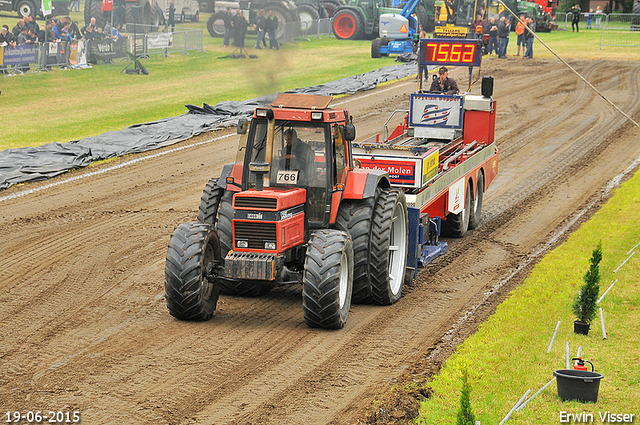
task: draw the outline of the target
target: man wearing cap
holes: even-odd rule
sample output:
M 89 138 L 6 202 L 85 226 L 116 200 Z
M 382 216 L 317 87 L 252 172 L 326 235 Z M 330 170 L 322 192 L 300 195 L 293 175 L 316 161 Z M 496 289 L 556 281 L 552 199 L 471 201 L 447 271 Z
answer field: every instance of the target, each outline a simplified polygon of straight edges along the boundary
M 449 73 L 447 68 L 443 66 L 444 67 L 439 68 L 439 78 L 433 80 L 430 90 L 430 92 L 437 93 L 449 94 L 449 95 L 458 93 L 459 89 L 455 80 L 448 77 Z

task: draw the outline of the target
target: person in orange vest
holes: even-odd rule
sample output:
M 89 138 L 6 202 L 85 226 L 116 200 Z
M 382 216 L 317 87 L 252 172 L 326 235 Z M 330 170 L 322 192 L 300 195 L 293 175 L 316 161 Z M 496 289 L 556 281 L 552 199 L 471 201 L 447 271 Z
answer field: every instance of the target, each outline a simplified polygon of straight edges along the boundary
M 110 22 L 111 20 L 111 14 L 113 10 L 113 0 L 102 0 L 101 10 L 103 14 L 103 16 L 106 22 Z
M 520 56 L 521 46 L 524 53 L 526 47 L 525 32 L 525 16 L 526 15 L 522 14 L 516 26 L 515 32 L 517 36 L 517 52 L 516 56 Z

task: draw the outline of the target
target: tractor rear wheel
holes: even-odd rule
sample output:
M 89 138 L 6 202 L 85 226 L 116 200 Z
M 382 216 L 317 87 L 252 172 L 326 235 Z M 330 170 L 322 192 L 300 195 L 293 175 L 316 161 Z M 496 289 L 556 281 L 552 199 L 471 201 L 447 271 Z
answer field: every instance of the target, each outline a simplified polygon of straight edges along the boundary
M 171 315 L 182 320 L 208 320 L 213 316 L 219 295 L 220 286 L 218 280 L 210 281 L 207 277 L 206 269 L 209 264 L 221 261 L 220 243 L 217 235 L 209 224 L 197 223 L 183 223 L 176 227 L 170 238 L 166 257 L 165 272 L 165 298 Z
M 369 256 L 373 210 L 375 200 L 373 197 L 361 200 L 349 200 L 343 201 L 340 205 L 336 221 L 336 228 L 348 233 L 352 240 L 354 257 L 352 303 L 370 304 L 372 302 L 371 291 L 371 281 L 369 271 Z
M 212 226 L 215 226 L 217 222 L 217 215 L 220 201 L 225 191 L 225 189 L 221 187 L 217 187 L 218 178 L 212 178 L 206 185 L 201 198 L 201 202 L 197 218 L 198 222 L 206 223 Z
M 371 275 L 372 297 L 376 304 L 387 305 L 394 303 L 400 299 L 404 283 L 408 252 L 408 217 L 405 196 L 400 189 L 382 189 L 376 200 L 373 213 L 369 270 Z
M 232 206 L 233 192 L 226 191 L 221 198 L 218 210 L 218 217 L 216 225 L 216 229 L 220 240 L 221 251 L 225 256 L 233 247 L 233 238 L 232 221 L 234 217 L 234 211 Z M 220 284 L 222 294 L 251 297 L 263 296 L 271 290 L 271 286 L 245 282 L 240 280 L 221 279 Z
M 338 329 L 343 327 L 347 319 L 351 302 L 353 278 L 353 265 L 354 257 L 351 237 L 345 232 L 332 229 L 325 229 L 312 232 L 307 248 L 304 271 L 303 284 L 303 306 L 305 322 L 308 326 L 327 329 Z
M 300 27 L 303 34 L 307 34 L 311 35 L 317 33 L 318 27 L 318 21 L 320 17 L 319 13 L 313 5 L 309 4 L 301 4 L 297 6 L 300 23 Z
M 334 16 L 332 24 L 333 31 L 336 38 L 345 40 L 347 39 L 351 40 L 360 39 L 363 35 L 364 25 L 362 17 L 356 12 L 350 9 L 339 9 Z
M 217 12 L 219 13 L 212 14 L 209 18 L 207 22 L 207 29 L 211 37 L 223 37 L 225 30 L 224 24 L 225 14 L 224 12 Z
M 472 197 L 472 191 L 471 184 L 468 182 L 465 198 L 465 204 L 463 210 L 457 214 L 449 214 L 442 224 L 442 230 L 445 235 L 459 238 L 464 236 L 469 228 L 469 220 L 471 211 Z
M 474 229 L 478 227 L 481 221 L 482 215 L 482 210 L 484 187 L 484 174 L 480 171 L 478 175 L 476 186 L 476 195 L 472 205 L 471 211 L 469 219 L 469 229 Z

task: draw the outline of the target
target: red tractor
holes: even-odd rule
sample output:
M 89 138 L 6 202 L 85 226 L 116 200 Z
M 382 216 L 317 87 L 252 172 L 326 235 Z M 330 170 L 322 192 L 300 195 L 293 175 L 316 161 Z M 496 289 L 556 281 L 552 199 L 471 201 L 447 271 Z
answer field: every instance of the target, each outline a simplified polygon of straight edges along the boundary
M 474 40 L 420 39 L 419 90 L 410 97 L 410 107 L 403 120 L 388 137 L 376 137 L 354 144 L 355 130 L 348 110 L 328 108 L 331 96 L 280 94 L 270 106 L 256 108 L 251 121 L 238 123 L 240 141 L 236 162 L 224 166 L 220 177 L 209 181 L 202 196 L 197 222 L 178 225 L 170 238 L 166 259 L 165 284 L 167 306 L 172 315 L 183 320 L 209 320 L 213 315 L 220 292 L 244 296 L 261 296 L 277 285 L 302 283 L 304 319 L 309 326 L 323 328 L 343 328 L 352 302 L 388 305 L 400 300 L 405 282 L 417 274 L 417 268 L 447 251 L 447 243 L 439 240 L 441 230 L 459 238 L 481 223 L 483 194 L 497 174 L 498 152 L 494 139 L 496 101 L 492 99 L 493 79 L 484 77 L 482 95 L 433 93 L 422 90 L 422 75 L 430 66 L 444 63 L 469 67 L 480 66 L 481 46 Z
M 401 297 L 407 260 L 407 210 L 403 190 L 391 188 L 388 172 L 354 168 L 350 143 L 355 137 L 355 128 L 346 109 L 326 109 L 332 97 L 288 94 L 280 94 L 270 107 L 256 109 L 252 120 L 237 125 L 241 137 L 237 161 L 224 167 L 220 178 L 209 181 L 202 197 L 197 223 L 180 224 L 171 235 L 167 254 L 165 287 L 168 308 L 174 317 L 189 320 L 206 320 L 212 317 L 220 291 L 226 294 L 256 296 L 266 294 L 275 284 L 302 283 L 304 319 L 310 327 L 339 328 L 344 326 L 352 301 L 392 304 Z

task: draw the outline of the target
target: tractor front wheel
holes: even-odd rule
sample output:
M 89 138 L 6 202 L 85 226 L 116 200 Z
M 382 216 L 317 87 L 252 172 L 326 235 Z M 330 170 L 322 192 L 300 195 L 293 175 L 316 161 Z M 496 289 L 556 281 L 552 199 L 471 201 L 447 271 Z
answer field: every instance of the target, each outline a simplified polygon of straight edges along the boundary
M 220 244 L 216 233 L 208 224 L 198 223 L 184 223 L 176 227 L 170 238 L 166 257 L 165 272 L 165 298 L 171 315 L 182 320 L 208 320 L 213 316 L 219 295 L 220 286 L 217 279 L 211 279 L 206 270 L 221 261 Z
M 305 322 L 311 327 L 330 329 L 338 329 L 343 327 L 347 319 L 351 302 L 353 278 L 353 250 L 351 238 L 346 232 L 330 229 L 317 230 L 312 234 L 308 244 L 305 262 L 303 282 L 303 306 Z

